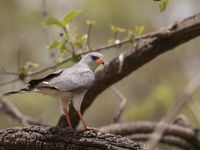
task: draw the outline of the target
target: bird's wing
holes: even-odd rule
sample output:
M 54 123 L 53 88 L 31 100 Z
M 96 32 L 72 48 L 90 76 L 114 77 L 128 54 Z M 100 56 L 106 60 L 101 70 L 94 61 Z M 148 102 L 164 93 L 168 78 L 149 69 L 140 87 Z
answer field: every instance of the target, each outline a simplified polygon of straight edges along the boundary
M 54 87 L 60 91 L 83 91 L 90 88 L 93 84 L 95 79 L 94 74 L 92 71 L 87 68 L 75 66 L 75 67 L 70 68 L 63 71 L 60 75 L 55 77 L 51 79 L 47 82 L 45 83 L 48 84 L 50 87 Z
M 40 79 L 36 79 L 32 80 L 29 82 L 27 87 L 30 89 L 34 89 L 35 88 L 40 84 L 45 81 L 49 81 L 49 80 L 58 76 L 65 70 L 63 69 L 59 70 L 58 70 Z

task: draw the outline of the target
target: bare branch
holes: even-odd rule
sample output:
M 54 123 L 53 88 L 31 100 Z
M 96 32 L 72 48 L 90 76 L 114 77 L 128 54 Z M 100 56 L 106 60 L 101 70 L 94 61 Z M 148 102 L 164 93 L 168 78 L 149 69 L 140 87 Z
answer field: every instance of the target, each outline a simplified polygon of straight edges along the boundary
M 196 150 L 200 149 L 200 139 L 198 134 L 196 133 L 195 128 L 179 126 L 180 125 L 175 125 L 171 124 L 171 125 L 164 123 L 162 124 L 166 129 L 159 142 L 168 144 L 172 146 L 173 145 L 177 147 L 193 150 Z M 100 128 L 101 131 L 103 131 L 118 135 L 121 135 L 134 140 L 139 141 L 146 141 L 150 138 L 151 134 L 159 123 L 154 122 L 142 121 L 136 121 L 138 122 L 121 123 L 113 124 Z
M 48 17 L 47 4 L 46 0 L 42 0 L 42 12 L 43 20 L 44 20 Z M 44 28 L 47 40 L 47 44 L 50 44 L 51 39 L 50 36 L 49 30 L 46 28 Z M 49 52 L 50 53 L 50 57 L 52 61 L 52 63 L 56 63 L 55 54 L 55 50 L 54 49 Z
M 13 103 L 8 100 L 4 98 L 1 98 L 0 101 L 0 111 L 1 111 L 8 115 L 17 120 L 21 123 L 26 126 L 31 125 L 35 125 L 50 126 L 50 124 L 45 123 L 38 119 L 35 119 L 25 115 L 21 112 L 18 109 Z
M 17 59 L 18 70 L 19 69 L 21 65 L 21 60 L 20 62 L 21 58 L 21 44 L 18 50 Z M 19 74 L 19 73 L 18 72 L 18 74 Z
M 178 115 L 172 123 L 173 124 L 175 124 L 180 125 L 186 127 L 191 127 L 191 125 L 187 117 L 182 114 L 181 114 L 179 115 Z
M 114 118 L 114 121 L 115 123 L 120 122 L 120 118 L 125 106 L 126 102 L 127 102 L 126 98 L 115 86 L 111 86 L 111 89 L 119 100 L 120 100 L 120 105 L 118 111 L 117 110 L 116 114 Z
M 44 72 L 55 68 L 67 62 L 72 58 L 70 57 L 68 57 L 64 59 L 61 63 L 57 64 L 53 64 L 45 68 L 38 70 L 34 72 L 32 72 L 26 75 L 29 76 L 33 76 Z
M 32 72 L 26 75 L 27 76 L 33 76 L 44 72 L 55 68 L 59 66 L 64 64 L 65 63 L 66 63 L 71 60 L 72 56 L 68 56 L 68 57 L 64 59 L 61 63 L 57 64 L 53 64 L 47 67 L 40 70 L 38 70 L 34 72 Z M 122 45 L 130 42 L 129 40 L 125 40 L 123 41 L 122 41 L 119 43 L 111 45 L 107 45 L 102 47 L 100 47 L 96 49 L 94 49 L 90 51 L 82 51 L 75 54 L 77 55 L 83 55 L 88 53 L 89 52 L 101 51 L 107 49 L 119 46 L 120 45 Z
M 190 103 L 189 101 L 189 106 L 195 117 L 198 122 L 199 126 L 200 124 L 200 115 L 199 117 L 200 111 L 200 106 L 198 102 L 193 98 L 192 97 Z
M 66 63 L 72 59 L 72 56 L 69 56 L 65 58 L 62 62 L 57 64 L 58 63 L 54 63 L 49 66 L 48 66 L 44 68 L 33 72 L 29 72 L 26 76 L 25 74 L 25 77 L 29 77 L 45 72 L 49 70 L 54 69 Z M 111 45 L 104 46 L 90 51 L 82 51 L 76 54 L 77 55 L 83 55 L 89 52 L 94 51 L 100 51 L 102 50 L 111 48 L 116 47 L 120 45 L 122 45 L 130 42 L 129 40 L 126 40 L 122 41 L 119 43 Z M 18 77 L 12 80 L 7 81 L 0 83 L 0 86 L 12 83 L 20 79 L 18 78 L 20 77 Z M 16 74 L 16 73 L 15 72 L 11 73 L 13 72 L 7 72 L 9 73 Z M 17 73 L 18 76 L 19 74 L 20 73 Z
M 163 135 L 160 140 L 159 142 L 163 143 L 164 144 L 168 144 L 168 145 L 177 147 L 182 148 L 186 150 L 196 150 L 193 146 L 192 144 L 185 140 L 181 138 L 175 136 L 167 135 Z M 144 134 L 140 133 L 142 134 L 135 134 L 127 136 L 126 137 L 132 140 L 137 141 L 147 141 L 149 139 L 150 135 L 151 134 Z
M 0 87 L 1 86 L 8 84 L 13 83 L 19 80 L 21 78 L 17 77 L 16 78 L 6 81 L 0 83 Z
M 7 71 L 5 68 L 1 67 L 0 72 L 1 74 L 10 75 L 18 75 L 20 73 L 17 72 Z
M 87 40 L 87 45 L 90 52 L 92 48 L 91 49 L 90 43 L 90 39 L 92 27 L 92 24 L 89 24 L 87 35 L 88 35 Z
M 148 143 L 150 145 L 154 145 L 158 142 L 161 137 L 163 133 L 166 129 L 165 130 L 165 126 L 163 126 L 163 123 L 169 123 L 173 121 L 173 119 L 180 111 L 191 99 L 193 93 L 199 88 L 200 84 L 200 73 L 198 73 L 188 84 L 184 90 L 183 93 L 180 94 L 173 105 L 170 108 L 166 114 L 162 119 L 155 130 L 152 134 L 150 139 Z

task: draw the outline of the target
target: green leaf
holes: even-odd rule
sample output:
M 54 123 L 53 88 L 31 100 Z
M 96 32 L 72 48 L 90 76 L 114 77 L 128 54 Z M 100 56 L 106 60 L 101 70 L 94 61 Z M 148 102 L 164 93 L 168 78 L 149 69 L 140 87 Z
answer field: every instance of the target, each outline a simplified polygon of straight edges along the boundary
M 142 35 L 142 34 L 144 30 L 144 26 L 138 26 L 140 27 L 136 26 L 135 29 L 136 35 Z
M 160 0 L 159 5 L 159 11 L 162 12 L 166 9 L 167 6 L 170 1 L 171 0 Z
M 53 41 L 53 43 L 52 41 L 48 47 L 49 50 L 52 50 L 54 48 L 58 48 L 59 42 L 55 41 Z
M 134 35 L 133 31 L 130 30 L 128 33 L 129 38 L 131 41 L 132 42 L 136 41 L 135 40 L 135 33 Z
M 25 66 L 23 66 L 27 69 L 31 68 L 38 67 L 38 64 L 31 62 L 27 62 Z
M 58 46 L 58 50 L 59 49 L 61 53 L 65 53 L 67 50 L 64 44 L 60 43 Z
M 125 32 L 127 30 L 123 28 L 122 28 L 112 25 L 110 27 L 113 32 Z
M 27 75 L 28 71 L 27 67 L 26 69 L 25 66 L 20 66 L 19 71 L 21 76 L 22 75 Z
M 38 67 L 38 64 L 31 62 L 27 62 L 24 66 L 20 66 L 19 69 L 20 75 L 21 77 L 27 75 L 29 69 L 31 68 Z
M 45 20 L 43 24 L 46 26 L 54 26 L 54 25 L 60 28 L 63 28 L 63 26 L 62 22 L 55 18 L 47 18 L 49 19 Z
M 110 44 L 115 44 L 115 40 L 113 39 L 109 39 L 108 42 Z
M 61 64 L 63 62 L 63 58 L 61 57 L 57 59 L 56 62 L 57 64 Z
M 118 32 L 125 32 L 126 30 L 127 29 L 119 28 L 118 27 Z
M 69 39 L 71 36 L 71 34 L 66 34 L 62 37 L 66 40 L 70 40 Z
M 97 21 L 92 21 L 88 20 L 87 19 L 86 24 L 90 25 L 94 25 L 96 22 Z
M 88 36 L 89 35 L 85 34 L 81 36 L 80 34 L 76 33 L 74 35 L 76 39 L 76 41 L 72 42 L 72 44 L 75 48 L 76 47 L 82 48 L 83 46 L 83 44 L 85 44 L 87 40 Z
M 79 62 L 81 60 L 81 56 L 79 55 L 77 55 L 73 54 L 72 57 L 71 61 L 75 63 Z
M 74 35 L 77 41 L 81 41 L 81 35 L 77 33 L 74 34 Z
M 113 25 L 110 26 L 110 27 L 113 32 L 117 32 L 117 27 Z
M 67 14 L 64 18 L 63 21 L 64 26 L 65 25 L 69 23 L 77 16 L 81 13 L 81 10 L 75 10 L 77 11 L 72 11 Z
M 86 43 L 88 36 L 89 35 L 85 34 L 83 36 L 82 34 L 80 41 L 79 39 L 79 43 L 83 44 Z

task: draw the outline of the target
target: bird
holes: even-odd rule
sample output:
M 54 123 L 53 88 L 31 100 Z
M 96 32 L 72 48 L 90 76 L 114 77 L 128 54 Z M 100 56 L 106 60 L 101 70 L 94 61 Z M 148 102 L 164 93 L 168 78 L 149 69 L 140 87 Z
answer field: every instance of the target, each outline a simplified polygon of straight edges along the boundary
M 23 88 L 17 91 L 13 91 L 3 94 L 3 96 L 7 96 L 15 94 L 20 94 L 32 92 L 36 92 L 51 96 L 60 100 L 61 108 L 61 110 L 64 114 L 66 118 L 67 122 L 69 128 L 73 128 L 68 114 L 69 108 L 69 104 L 72 103 L 74 108 L 79 116 L 83 124 L 85 130 L 90 129 L 96 129 L 88 127 L 82 116 L 81 111 L 81 104 L 86 93 L 93 85 L 95 81 L 95 71 L 97 67 L 101 64 L 105 65 L 104 64 L 104 57 L 101 53 L 95 52 L 90 52 L 86 54 L 85 54 L 78 63 L 69 68 L 65 69 L 61 69 L 54 72 L 42 78 L 38 79 L 34 79 L 28 82 L 28 84 Z

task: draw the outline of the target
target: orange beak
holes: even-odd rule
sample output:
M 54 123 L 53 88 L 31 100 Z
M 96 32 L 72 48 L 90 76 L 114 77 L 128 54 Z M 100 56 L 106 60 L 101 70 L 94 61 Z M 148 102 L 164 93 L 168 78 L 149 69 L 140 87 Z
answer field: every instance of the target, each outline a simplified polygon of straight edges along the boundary
M 96 62 L 96 63 L 101 64 L 105 65 L 104 64 L 104 58 L 99 58 Z

